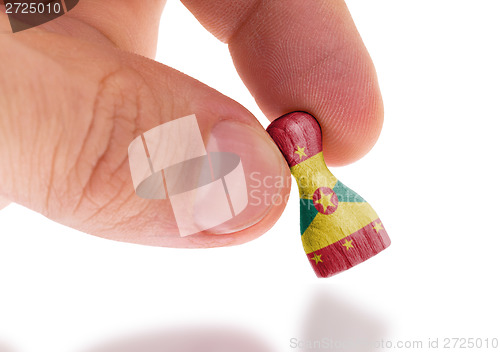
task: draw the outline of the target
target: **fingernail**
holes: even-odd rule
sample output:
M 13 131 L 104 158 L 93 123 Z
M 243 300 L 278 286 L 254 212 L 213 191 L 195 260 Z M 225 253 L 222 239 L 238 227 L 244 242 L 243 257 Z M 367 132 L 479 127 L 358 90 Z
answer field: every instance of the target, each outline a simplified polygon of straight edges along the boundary
M 288 170 L 278 149 L 264 129 L 258 129 L 243 123 L 230 120 L 223 120 L 213 127 L 206 146 L 211 166 L 213 182 L 220 183 L 224 191 L 223 197 L 215 198 L 215 193 L 211 191 L 206 191 L 205 198 L 210 201 L 212 209 L 197 209 L 194 213 L 194 219 L 197 226 L 201 229 L 206 229 L 206 233 L 219 235 L 232 233 L 246 229 L 262 220 L 273 207 L 286 203 L 283 188 L 288 187 L 289 177 Z M 219 217 L 215 222 L 219 222 L 216 226 L 208 227 L 214 225 L 214 217 Z

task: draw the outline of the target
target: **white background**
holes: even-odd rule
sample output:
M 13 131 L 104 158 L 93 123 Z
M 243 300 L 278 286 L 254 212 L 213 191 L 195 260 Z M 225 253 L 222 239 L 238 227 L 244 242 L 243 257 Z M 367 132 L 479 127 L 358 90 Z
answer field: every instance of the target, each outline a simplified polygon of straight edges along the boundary
M 292 351 L 289 339 L 329 337 L 340 340 L 365 336 L 385 340 L 427 340 L 433 338 L 460 337 L 500 338 L 499 268 L 500 222 L 499 216 L 500 86 L 500 7 L 497 1 L 443 1 L 358 0 L 347 2 L 377 69 L 385 104 L 385 124 L 378 143 L 368 155 L 354 164 L 333 170 L 334 174 L 368 200 L 380 215 L 393 242 L 390 248 L 367 262 L 330 279 L 318 280 L 310 268 L 300 243 L 297 191 L 293 185 L 291 200 L 277 224 L 260 239 L 238 247 L 206 250 L 185 250 L 158 248 L 113 242 L 74 231 L 14 204 L 0 212 L 0 351 L 88 351 L 103 344 L 119 342 L 129 336 L 146 336 L 151 332 L 167 333 L 217 327 L 222 335 L 234 335 L 233 329 L 275 351 Z M 264 126 L 268 124 L 235 72 L 226 46 L 209 35 L 177 0 L 170 0 L 163 15 L 157 59 L 201 80 L 244 105 L 260 119 Z M 167 344 L 162 351 L 174 352 Z

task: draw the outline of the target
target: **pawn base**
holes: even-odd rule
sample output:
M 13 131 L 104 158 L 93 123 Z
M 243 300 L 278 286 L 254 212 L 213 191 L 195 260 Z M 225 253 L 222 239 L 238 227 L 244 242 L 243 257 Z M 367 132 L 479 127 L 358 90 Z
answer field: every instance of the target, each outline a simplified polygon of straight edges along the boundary
M 371 223 L 343 239 L 323 248 L 307 254 L 307 256 L 317 276 L 325 278 L 335 275 L 365 261 L 383 250 L 389 246 L 391 242 L 385 229 L 379 218 Z

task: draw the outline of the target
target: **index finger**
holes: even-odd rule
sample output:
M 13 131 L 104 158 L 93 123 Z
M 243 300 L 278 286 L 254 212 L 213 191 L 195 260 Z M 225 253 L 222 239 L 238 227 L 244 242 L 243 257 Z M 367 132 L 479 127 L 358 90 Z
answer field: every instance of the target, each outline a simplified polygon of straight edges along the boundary
M 284 1 L 264 0 L 181 0 L 206 28 L 222 41 L 227 42 L 237 70 L 264 113 L 271 120 L 291 111 L 302 110 L 313 114 L 321 124 L 323 131 L 324 153 L 327 163 L 337 165 L 353 162 L 367 153 L 376 142 L 383 123 L 383 104 L 373 64 L 350 15 L 346 5 L 343 0 L 317 0 L 313 1 L 293 0 Z

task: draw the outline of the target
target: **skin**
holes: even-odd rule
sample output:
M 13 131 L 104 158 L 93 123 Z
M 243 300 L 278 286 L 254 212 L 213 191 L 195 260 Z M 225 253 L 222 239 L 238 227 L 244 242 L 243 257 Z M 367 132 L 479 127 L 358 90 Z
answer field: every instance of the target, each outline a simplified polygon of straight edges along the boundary
M 221 119 L 232 119 L 258 131 L 270 153 L 277 156 L 278 150 L 269 140 L 263 128 L 244 107 L 194 79 L 154 61 L 158 24 L 165 0 L 150 0 L 146 7 L 143 0 L 82 0 L 71 12 L 44 25 L 15 34 L 8 34 L 9 24 L 5 15 L 0 16 L 0 49 L 3 67 L 0 76 L 0 206 L 12 201 L 37 211 L 51 219 L 90 234 L 121 241 L 169 247 L 209 247 L 239 244 L 259 237 L 277 221 L 285 205 L 274 206 L 258 223 L 246 229 L 223 235 L 213 235 L 209 231 L 185 238 L 173 235 L 175 226 L 170 205 L 163 201 L 142 199 L 136 196 L 131 183 L 127 152 L 128 145 L 137 135 L 167 121 L 194 113 L 203 117 L 202 135 Z M 300 1 L 244 0 L 183 0 L 184 4 L 209 31 L 228 45 L 238 72 L 262 110 L 270 120 L 294 110 L 308 111 L 318 119 L 323 129 L 325 159 L 329 165 L 341 165 L 353 162 L 368 152 L 377 140 L 383 121 L 383 107 L 374 67 L 343 1 L 333 0 Z M 289 187 L 284 186 L 280 191 L 283 198 L 289 193 Z M 282 173 L 288 175 L 287 165 L 282 161 Z

